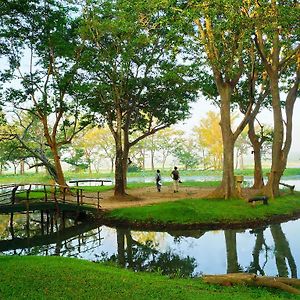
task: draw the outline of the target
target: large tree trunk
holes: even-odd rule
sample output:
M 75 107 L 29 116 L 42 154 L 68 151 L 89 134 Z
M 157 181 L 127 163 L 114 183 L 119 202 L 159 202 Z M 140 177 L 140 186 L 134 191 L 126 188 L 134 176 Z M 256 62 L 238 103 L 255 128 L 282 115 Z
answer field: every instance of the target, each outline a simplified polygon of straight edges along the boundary
M 116 148 L 115 171 L 115 186 L 114 195 L 117 196 L 125 196 L 126 192 L 125 193 L 126 181 L 126 174 L 124 174 L 124 156 L 123 143 L 125 143 L 125 138 L 127 143 L 129 137 L 124 135 L 122 138 L 122 133 L 124 133 L 123 129 L 122 128 L 122 113 L 120 109 L 116 109 L 116 127 L 115 131 L 112 125 L 110 125 L 110 128 L 114 136 L 115 144 Z M 126 158 L 126 165 L 127 163 L 127 156 Z M 128 157 L 128 152 L 127 155 Z
M 116 149 L 115 170 L 115 188 L 114 195 L 117 196 L 125 196 L 126 194 L 127 177 L 128 163 L 129 148 L 128 137 L 128 133 L 124 132 L 123 141 L 123 145 L 122 143 L 122 139 L 121 135 L 116 137 L 115 142 L 116 140 Z
M 231 128 L 230 102 L 231 94 L 231 88 L 227 85 L 223 85 L 222 87 L 218 87 L 221 99 L 221 120 L 220 124 L 221 128 L 223 145 L 223 173 L 221 187 L 219 191 L 221 192 L 221 196 L 224 196 L 226 200 L 231 197 L 237 196 L 237 191 L 235 187 L 234 174 L 234 142 L 233 134 Z
M 123 171 L 123 177 L 125 188 L 126 190 L 127 186 L 127 180 L 128 164 L 129 151 L 129 147 L 128 143 L 125 142 L 125 140 L 124 138 L 123 153 L 122 165 Z
M 251 142 L 253 148 L 254 160 L 254 179 L 253 188 L 258 189 L 262 188 L 264 185 L 263 175 L 261 159 L 261 147 L 262 145 L 257 136 L 255 133 L 254 123 L 254 119 L 252 117 L 249 122 L 248 127 L 249 125 L 248 136 Z
M 125 194 L 125 184 L 126 176 L 124 179 L 123 168 L 123 155 L 122 146 L 118 144 L 118 146 L 116 143 L 116 151 L 115 170 L 115 186 L 114 195 L 117 196 L 124 196 Z
M 286 164 L 286 160 L 284 154 L 282 150 L 284 135 L 283 121 L 279 91 L 279 84 L 278 75 L 276 71 L 271 74 L 269 71 L 271 93 L 272 95 L 273 118 L 274 122 L 274 130 L 272 150 L 272 161 L 271 170 L 269 176 L 268 182 L 265 188 L 265 193 L 272 198 L 279 195 L 279 185 L 280 179 L 284 171 Z
M 56 183 L 62 186 L 66 186 L 67 185 L 65 179 L 61 164 L 60 157 L 58 153 L 58 149 L 57 149 L 56 145 L 50 145 L 50 148 L 53 156 L 55 171 L 56 171 L 56 175 L 55 179 Z

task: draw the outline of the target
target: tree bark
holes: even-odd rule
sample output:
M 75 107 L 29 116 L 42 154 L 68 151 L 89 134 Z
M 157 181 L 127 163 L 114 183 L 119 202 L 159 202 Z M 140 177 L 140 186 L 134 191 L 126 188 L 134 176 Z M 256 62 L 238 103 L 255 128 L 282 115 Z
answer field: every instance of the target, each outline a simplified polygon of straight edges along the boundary
M 125 195 L 125 185 L 123 173 L 123 153 L 121 145 L 117 144 L 116 145 L 116 151 L 115 170 L 115 188 L 114 195 L 117 196 L 121 196 Z
M 57 183 L 58 184 L 62 186 L 66 186 L 67 185 L 65 179 L 61 164 L 60 157 L 58 153 L 58 150 L 55 144 L 54 145 L 50 145 L 50 147 L 53 157 L 55 170 L 56 172 L 56 176 L 55 180 Z
M 282 115 L 280 98 L 279 91 L 279 81 L 277 71 L 273 72 L 269 71 L 270 82 L 270 86 L 272 97 L 273 118 L 274 122 L 274 130 L 272 150 L 272 163 L 269 178 L 266 186 L 265 187 L 265 193 L 269 196 L 273 198 L 279 195 L 279 185 L 280 179 L 286 166 L 285 159 L 283 155 L 282 148 L 284 136 L 283 119 Z
M 298 279 L 283 278 L 279 277 L 256 276 L 255 274 L 239 273 L 231 273 L 233 274 L 215 275 L 207 275 L 203 276 L 203 281 L 207 283 L 216 284 L 226 285 L 239 284 L 253 286 L 260 286 L 269 287 L 273 288 L 280 289 L 287 292 L 298 295 L 300 294 L 300 290 L 292 286 L 300 287 L 300 280 Z
M 262 167 L 261 158 L 261 148 L 262 144 L 259 140 L 255 133 L 254 122 L 254 118 L 251 118 L 249 122 L 248 127 L 249 125 L 248 136 L 251 142 L 253 148 L 254 160 L 254 182 L 252 187 L 256 189 L 260 189 L 263 188 L 264 184 Z
M 220 124 L 221 128 L 223 145 L 223 173 L 221 186 L 220 190 L 222 195 L 225 199 L 232 197 L 237 196 L 237 191 L 235 186 L 234 175 L 234 139 L 233 134 L 231 128 L 230 101 L 232 90 L 231 92 L 231 87 L 227 84 L 218 84 L 218 88 L 221 99 L 221 120 Z

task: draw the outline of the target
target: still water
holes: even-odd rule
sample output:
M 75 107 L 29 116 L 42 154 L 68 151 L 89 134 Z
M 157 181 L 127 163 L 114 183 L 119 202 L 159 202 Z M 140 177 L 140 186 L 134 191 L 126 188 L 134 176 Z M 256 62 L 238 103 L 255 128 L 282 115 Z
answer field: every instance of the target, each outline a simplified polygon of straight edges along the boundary
M 69 257 L 75 257 L 92 261 L 109 261 L 137 271 L 158 271 L 164 274 L 175 274 L 183 276 L 193 276 L 203 274 L 219 274 L 242 271 L 272 276 L 285 276 L 299 278 L 300 258 L 300 240 L 299 236 L 300 220 L 272 225 L 257 229 L 204 231 L 199 230 L 189 231 L 171 231 L 165 232 L 141 231 L 113 228 L 93 223 L 76 223 L 64 216 L 57 216 L 39 212 L 28 216 L 24 214 L 0 215 L 0 255 L 55 255 Z

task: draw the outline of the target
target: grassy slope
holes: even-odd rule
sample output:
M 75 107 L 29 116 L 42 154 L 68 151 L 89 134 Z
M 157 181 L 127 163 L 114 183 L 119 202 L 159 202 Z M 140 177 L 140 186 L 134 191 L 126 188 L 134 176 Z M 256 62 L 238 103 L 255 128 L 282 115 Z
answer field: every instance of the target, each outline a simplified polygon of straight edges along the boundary
M 202 283 L 201 279 L 171 279 L 157 274 L 141 273 L 134 273 L 130 271 L 76 259 L 56 257 L 0 257 L 0 272 L 1 276 L 0 287 L 0 299 L 7 299 L 116 299 L 203 299 L 207 300 L 214 299 L 300 299 L 292 295 L 274 290 L 269 290 L 264 288 L 226 287 L 212 286 Z
M 107 216 L 123 220 L 138 221 L 149 221 L 161 223 L 165 223 L 188 224 L 193 223 L 236 222 L 256 220 L 263 220 L 271 216 L 276 215 L 290 214 L 296 212 L 300 212 L 300 193 L 297 192 L 293 195 L 289 195 L 283 196 L 274 200 L 269 200 L 269 205 L 256 204 L 254 207 L 243 200 L 237 199 L 226 200 L 222 199 L 188 199 L 171 202 L 167 202 L 148 206 L 124 208 L 111 211 Z

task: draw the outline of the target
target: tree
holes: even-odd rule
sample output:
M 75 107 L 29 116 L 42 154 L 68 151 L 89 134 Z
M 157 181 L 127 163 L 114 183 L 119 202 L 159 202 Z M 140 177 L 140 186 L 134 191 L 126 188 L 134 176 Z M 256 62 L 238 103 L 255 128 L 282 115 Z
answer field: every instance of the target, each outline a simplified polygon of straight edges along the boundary
M 159 147 L 158 146 L 158 138 L 156 133 L 155 135 L 151 135 L 150 138 L 148 138 L 147 148 L 150 152 L 151 165 L 151 169 L 154 170 L 155 168 L 155 163 L 154 165 L 155 157 L 155 153 L 157 153 Z
M 157 145 L 160 155 L 161 155 L 162 169 L 165 169 L 165 164 L 167 159 L 175 150 L 177 146 L 177 139 L 181 137 L 183 133 L 184 132 L 180 130 L 176 130 L 172 128 L 167 128 L 165 129 L 160 131 L 155 135 L 157 139 Z
M 262 188 L 264 185 L 261 160 L 262 148 L 263 143 L 268 139 L 262 127 L 259 134 L 256 133 L 255 125 L 255 121 L 258 121 L 257 116 L 262 108 L 270 108 L 270 103 L 271 99 L 270 94 L 270 84 L 258 53 L 256 53 L 254 45 L 252 45 L 249 52 L 249 59 L 247 60 L 245 76 L 240 80 L 239 84 L 236 88 L 233 97 L 238 105 L 240 111 L 243 115 L 247 115 L 248 103 L 256 103 L 254 111 L 251 115 L 248 122 L 248 135 L 251 145 L 253 148 L 252 154 L 254 154 L 254 188 Z M 242 134 L 243 136 L 244 130 Z
M 114 165 L 116 153 L 115 149 L 114 140 L 112 135 L 108 127 L 98 128 L 100 127 L 94 127 L 86 132 L 80 140 L 79 145 L 85 149 L 86 156 L 91 160 L 92 156 L 94 161 L 99 157 L 108 158 L 110 161 L 111 168 L 111 172 L 113 172 Z
M 7 159 L 5 156 L 5 147 L 6 149 L 5 140 L 4 141 L 3 136 L 0 135 L 0 175 L 1 175 L 4 169 L 7 164 Z M 7 121 L 3 112 L 0 106 L 0 130 L 1 134 L 5 133 L 7 130 Z
M 205 73 L 202 88 L 207 93 L 206 87 L 207 80 L 212 76 L 214 80 L 219 96 L 217 103 L 220 109 L 221 121 L 220 123 L 222 135 L 223 149 L 223 173 L 221 186 L 216 192 L 216 194 L 228 198 L 237 195 L 234 178 L 234 143 L 247 124 L 251 115 L 256 112 L 254 104 L 250 100 L 248 103 L 246 113 L 239 125 L 233 130 L 231 122 L 232 95 L 239 81 L 244 73 L 245 68 L 244 63 L 248 55 L 247 51 L 250 47 L 251 24 L 247 15 L 248 7 L 249 3 L 244 1 L 225 1 L 222 0 L 218 1 L 212 1 L 185 3 L 179 2 L 183 12 L 187 11 L 189 20 L 192 18 L 194 24 L 191 35 L 193 35 L 196 27 L 196 45 L 201 48 L 200 59 L 205 60 L 206 64 L 203 73 Z M 210 68 L 212 75 L 207 69 L 207 64 Z M 184 18 L 184 22 L 188 21 Z
M 30 2 L 30 10 L 20 17 L 19 29 L 15 23 L 8 23 L 8 38 L 12 37 L 12 42 L 7 50 L 10 64 L 10 69 L 4 74 L 4 78 L 10 83 L 3 96 L 5 106 L 11 106 L 13 111 L 20 119 L 20 112 L 25 111 L 31 116 L 33 121 L 38 119 L 43 130 L 44 142 L 51 152 L 53 164 L 49 163 L 46 157 L 28 145 L 22 137 L 30 130 L 31 122 L 21 135 L 15 134 L 15 138 L 21 143 L 23 147 L 42 162 L 59 185 L 66 185 L 66 183 L 61 165 L 59 152 L 61 147 L 71 142 L 75 135 L 83 129 L 88 123 L 83 120 L 84 111 L 79 104 L 83 91 L 79 89 L 80 76 L 78 63 L 83 50 L 77 46 L 78 40 L 76 33 L 77 23 L 74 12 L 74 7 L 63 1 L 48 0 L 40 3 Z M 24 62 L 21 57 L 26 54 L 28 61 Z M 21 33 L 15 37 L 16 28 Z M 25 69 L 27 63 L 29 67 Z
M 254 156 L 254 179 L 253 188 L 262 188 L 264 185 L 262 166 L 262 156 L 266 156 L 269 147 L 272 142 L 273 138 L 273 130 L 267 126 L 262 124 L 257 120 L 259 127 L 255 127 L 254 119 L 251 119 L 249 123 L 248 134 L 249 139 L 253 148 L 252 153 Z
M 149 141 L 145 138 L 137 143 L 133 146 L 130 149 L 129 156 L 130 154 L 130 160 L 133 161 L 138 169 L 143 170 L 145 170 L 146 166 L 145 167 L 147 153 L 148 143 Z
M 185 169 L 196 167 L 199 163 L 199 158 L 197 149 L 195 141 L 191 138 L 181 138 L 176 141 L 177 145 L 173 153 L 178 159 L 180 163 L 180 164 L 184 165 Z
M 125 192 L 128 155 L 130 148 L 146 137 L 175 123 L 186 118 L 189 110 L 189 102 L 195 100 L 197 86 L 192 63 L 188 59 L 187 54 L 183 52 L 184 48 L 178 47 L 178 43 L 183 41 L 182 36 L 174 34 L 174 30 L 166 24 L 166 15 L 163 11 L 165 4 L 158 0 L 144 1 L 106 1 L 99 3 L 90 3 L 84 7 L 84 14 L 81 26 L 82 38 L 87 49 L 83 67 L 86 71 L 86 83 L 90 92 L 85 102 L 93 112 L 98 112 L 105 120 L 113 135 L 116 148 L 115 173 L 115 196 L 124 196 Z M 136 138 L 132 140 L 132 135 L 135 131 L 142 133 Z
M 238 165 L 240 169 L 244 169 L 244 156 L 247 152 L 250 146 L 249 146 L 247 130 L 243 130 L 243 131 L 239 136 L 235 144 L 236 155 L 236 159 L 235 164 L 236 162 L 235 168 L 238 169 Z M 245 129 L 247 129 L 246 127 Z
M 88 167 L 89 165 L 84 156 L 84 149 L 75 147 L 72 149 L 68 149 L 69 156 L 63 159 L 65 162 L 73 166 L 73 167 L 76 173 L 82 170 L 88 169 Z
M 193 131 L 197 134 L 199 146 L 205 151 L 204 163 L 204 167 L 207 168 L 213 167 L 215 169 L 220 169 L 222 164 L 223 150 L 222 138 L 222 134 L 220 126 L 220 114 L 216 113 L 212 111 L 209 111 L 206 116 L 206 118 L 201 119 L 199 127 L 196 126 Z
M 294 1 L 272 1 L 261 1 L 254 6 L 251 17 L 255 27 L 254 41 L 257 49 L 270 81 L 270 88 L 272 99 L 272 105 L 274 126 L 274 130 L 272 152 L 272 165 L 268 181 L 265 190 L 266 194 L 272 197 L 279 195 L 279 181 L 286 167 L 287 160 L 292 140 L 292 120 L 295 101 L 299 93 L 300 71 L 300 61 L 299 28 L 298 23 L 300 16 L 299 5 Z M 280 94 L 282 88 L 285 92 L 284 101 Z M 282 109 L 282 104 L 285 111 L 285 118 L 284 120 Z

